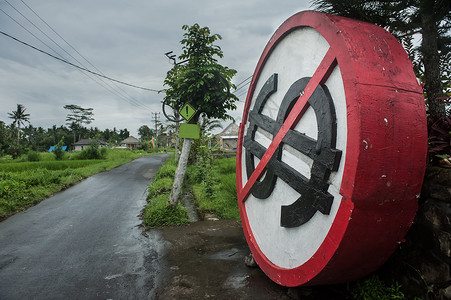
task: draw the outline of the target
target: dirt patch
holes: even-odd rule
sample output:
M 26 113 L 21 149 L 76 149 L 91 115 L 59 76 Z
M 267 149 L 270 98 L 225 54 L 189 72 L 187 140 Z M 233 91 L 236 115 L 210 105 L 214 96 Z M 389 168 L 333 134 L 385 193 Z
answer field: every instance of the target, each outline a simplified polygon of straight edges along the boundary
M 169 244 L 165 259 L 168 264 L 168 274 L 163 287 L 157 295 L 157 299 L 288 299 L 347 299 L 343 291 L 343 287 L 327 286 L 311 288 L 307 287 L 289 288 L 278 285 L 269 279 L 258 267 L 254 268 L 245 266 L 244 259 L 250 252 L 242 230 L 241 224 L 236 220 L 221 220 L 217 221 L 201 221 L 178 227 L 166 227 L 160 228 L 164 238 Z
M 223 220 L 219 221 L 204 221 L 192 223 L 186 226 L 161 228 L 164 239 L 171 244 L 167 253 L 167 259 L 169 266 L 169 277 L 167 286 L 157 295 L 157 299 L 204 299 L 208 298 L 221 299 L 290 299 L 287 293 L 287 289 L 272 282 L 260 269 L 247 267 L 244 263 L 244 257 L 249 254 L 249 249 L 243 235 L 241 225 L 235 220 Z

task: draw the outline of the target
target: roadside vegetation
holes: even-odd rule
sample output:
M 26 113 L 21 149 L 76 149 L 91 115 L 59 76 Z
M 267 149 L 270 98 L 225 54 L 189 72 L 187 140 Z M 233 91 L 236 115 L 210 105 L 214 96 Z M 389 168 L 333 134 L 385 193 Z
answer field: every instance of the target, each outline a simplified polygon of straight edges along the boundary
M 7 156 L 0 158 L 0 221 L 31 206 L 36 204 L 53 194 L 66 188 L 94 174 L 114 168 L 144 155 L 149 155 L 144 151 L 132 151 L 120 149 L 97 148 L 97 145 L 93 145 L 82 151 L 67 153 L 42 153 L 31 151 L 17 159 Z
M 201 216 L 207 213 L 213 213 L 220 219 L 239 219 L 239 212 L 236 193 L 235 170 L 235 158 L 227 158 L 213 159 L 212 153 L 204 147 L 199 147 L 197 153 L 197 162 L 188 166 L 185 178 L 186 178 L 183 193 L 188 192 L 193 193 L 196 209 Z M 177 165 L 173 157 L 166 161 L 162 168 L 157 173 L 153 182 L 148 188 L 148 195 L 147 199 L 148 203 L 143 213 L 143 221 L 146 227 L 152 227 L 172 225 L 180 225 L 189 223 L 186 209 L 180 202 L 174 207 L 166 203 L 172 188 L 175 172 Z
M 172 225 L 180 225 L 189 223 L 189 220 L 186 209 L 180 202 L 176 206 L 166 205 L 173 184 L 175 172 L 177 166 L 175 162 L 174 155 L 172 155 L 171 158 L 166 160 L 164 165 L 160 168 L 156 174 L 153 183 L 147 187 L 148 193 L 147 198 L 148 203 L 143 212 L 143 221 L 146 227 L 152 227 Z
M 240 219 L 237 199 L 236 180 L 236 158 L 224 158 L 214 159 L 207 156 L 207 161 L 200 160 L 189 170 L 192 175 L 187 178 L 192 185 L 192 191 L 194 195 L 196 207 L 201 215 L 205 215 L 205 213 L 213 213 L 220 219 Z M 211 153 L 206 155 L 212 155 Z

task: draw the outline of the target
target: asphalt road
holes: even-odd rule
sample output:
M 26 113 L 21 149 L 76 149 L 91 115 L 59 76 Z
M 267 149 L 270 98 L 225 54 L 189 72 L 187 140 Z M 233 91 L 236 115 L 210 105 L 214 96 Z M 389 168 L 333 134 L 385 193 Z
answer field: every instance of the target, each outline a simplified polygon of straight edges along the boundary
M 0 299 L 153 299 L 165 268 L 162 258 L 165 250 L 164 241 L 158 231 L 151 231 L 144 235 L 138 226 L 141 222 L 138 216 L 145 204 L 145 189 L 168 154 L 144 157 L 122 166 L 93 176 L 74 186 L 46 200 L 22 213 L 17 214 L 0 223 Z

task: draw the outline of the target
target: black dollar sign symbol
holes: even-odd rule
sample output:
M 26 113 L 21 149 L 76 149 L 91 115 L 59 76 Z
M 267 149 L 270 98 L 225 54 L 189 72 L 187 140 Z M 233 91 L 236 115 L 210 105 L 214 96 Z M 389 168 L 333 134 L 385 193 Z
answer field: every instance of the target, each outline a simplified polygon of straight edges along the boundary
M 250 191 L 256 198 L 265 199 L 269 197 L 273 191 L 278 177 L 284 181 L 301 195 L 293 204 L 281 207 L 281 227 L 297 227 L 309 221 L 318 210 L 324 214 L 329 214 L 334 197 L 327 191 L 329 186 L 328 181 L 331 172 L 338 170 L 341 155 L 341 151 L 336 149 L 336 118 L 334 104 L 326 86 L 319 84 L 308 101 L 315 113 L 318 126 L 318 140 L 313 139 L 297 131 L 290 129 L 285 136 L 266 166 L 266 173 L 263 179 L 255 182 Z M 295 103 L 309 82 L 310 78 L 301 78 L 292 84 L 285 95 L 281 103 L 276 120 L 262 114 L 264 106 L 271 95 L 277 91 L 278 74 L 273 74 L 265 83 L 258 95 L 253 108 L 249 115 L 249 126 L 243 141 L 246 149 L 246 169 L 248 179 L 255 169 L 254 157 L 261 159 L 267 150 L 255 140 L 255 132 L 260 128 L 275 136 L 280 129 Z M 282 150 L 284 144 L 288 145 L 312 159 L 313 163 L 311 171 L 311 177 L 307 178 L 289 165 L 281 160 Z

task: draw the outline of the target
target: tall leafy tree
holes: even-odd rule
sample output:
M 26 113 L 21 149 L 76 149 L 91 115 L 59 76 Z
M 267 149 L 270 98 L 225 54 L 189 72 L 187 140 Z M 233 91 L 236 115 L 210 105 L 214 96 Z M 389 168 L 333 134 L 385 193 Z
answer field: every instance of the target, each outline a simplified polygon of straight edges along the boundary
M 417 33 L 421 34 L 422 40 L 419 49 L 419 63 L 416 69 L 418 75 L 424 78 L 424 87 L 427 97 L 429 114 L 435 118 L 443 118 L 446 114 L 446 101 L 447 97 L 445 91 L 450 80 L 445 71 L 445 63 L 451 49 L 451 38 L 450 34 L 451 24 L 451 1 L 441 0 L 381 0 L 377 1 L 357 0 L 312 0 L 311 3 L 319 10 L 325 12 L 352 18 L 376 24 L 389 30 L 392 34 L 400 39 L 408 42 L 412 35 Z
M 17 145 L 19 145 L 20 133 L 20 129 L 21 125 L 25 125 L 26 122 L 29 123 L 29 118 L 30 114 L 25 113 L 26 109 L 22 104 L 17 104 L 17 108 L 16 110 L 9 113 L 8 112 L 9 118 L 13 119 L 13 123 L 14 125 L 17 129 Z
M 236 109 L 235 101 L 239 99 L 234 95 L 228 93 L 227 86 L 235 87 L 231 84 L 231 79 L 236 73 L 236 71 L 218 63 L 218 59 L 223 57 L 223 53 L 220 47 L 215 44 L 222 37 L 218 34 L 211 34 L 209 27 L 202 27 L 197 24 L 191 26 L 185 25 L 181 28 L 186 31 L 181 41 L 182 47 L 182 53 L 179 57 L 179 61 L 184 61 L 186 63 L 175 65 L 167 74 L 163 84 L 169 88 L 162 90 L 166 93 L 164 98 L 166 102 L 178 111 L 187 102 L 199 112 L 189 121 L 196 124 L 202 112 L 209 118 L 226 119 L 231 118 L 228 114 L 228 110 Z M 184 176 L 187 164 L 192 141 L 191 139 L 184 139 L 182 150 L 175 176 L 174 183 L 168 202 L 169 205 L 177 205 Z
M 119 137 L 122 141 L 123 140 L 129 137 L 130 136 L 130 132 L 125 128 L 124 129 L 120 129 L 119 133 Z
M 81 129 L 83 124 L 89 125 L 94 119 L 93 116 L 93 108 L 84 108 L 80 106 L 72 104 L 69 105 L 65 105 L 64 108 L 70 111 L 67 116 L 66 119 L 66 124 L 69 125 L 74 132 L 74 143 L 76 142 L 75 139 L 75 133 L 77 129 L 79 133 L 79 139 L 81 139 Z
M 3 121 L 0 121 L 0 156 L 1 156 L 8 153 L 10 144 L 12 144 L 14 139 L 13 135 L 14 135 L 10 127 L 6 125 Z
M 153 135 L 154 135 L 154 131 L 147 126 L 147 125 L 143 125 L 138 129 L 138 133 L 141 141 L 147 141 L 151 140 Z

